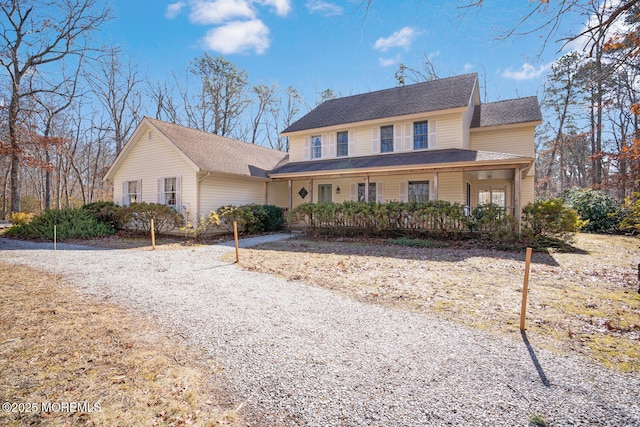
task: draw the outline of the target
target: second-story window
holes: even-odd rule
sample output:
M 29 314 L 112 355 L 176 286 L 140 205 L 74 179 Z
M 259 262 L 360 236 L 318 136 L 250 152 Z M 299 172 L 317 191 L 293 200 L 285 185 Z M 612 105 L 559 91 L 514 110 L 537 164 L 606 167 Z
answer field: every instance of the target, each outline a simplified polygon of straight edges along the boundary
M 315 159 L 321 158 L 322 154 L 322 145 L 321 136 L 312 136 L 311 139 L 311 156 L 314 160 Z
M 388 126 L 383 126 L 380 128 L 381 150 L 380 148 L 381 153 L 393 152 L 394 146 L 393 124 Z
M 342 132 L 338 132 L 337 135 L 337 156 L 339 157 L 343 157 L 348 156 L 348 134 L 347 130 Z
M 414 150 L 420 150 L 428 148 L 428 121 L 420 121 L 418 122 L 414 122 L 413 125 Z

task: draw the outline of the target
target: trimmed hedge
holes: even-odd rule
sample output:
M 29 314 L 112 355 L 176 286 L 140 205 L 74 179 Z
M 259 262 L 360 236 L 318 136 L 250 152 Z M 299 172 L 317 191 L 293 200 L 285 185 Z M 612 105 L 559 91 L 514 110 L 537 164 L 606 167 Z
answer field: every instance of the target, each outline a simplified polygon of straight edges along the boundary
M 229 231 L 232 231 L 232 225 L 235 220 L 240 228 L 250 233 L 279 231 L 284 226 L 285 220 L 283 210 L 277 206 L 271 205 L 248 204 L 241 206 L 228 205 L 220 207 L 216 212 L 222 221 L 223 226 Z
M 577 212 L 565 205 L 561 199 L 554 199 L 538 201 L 529 204 L 523 208 L 523 225 L 530 230 L 536 236 L 554 237 L 566 240 L 574 233 L 581 229 L 584 223 L 579 217 Z
M 486 205 L 478 207 L 468 214 L 462 205 L 445 201 L 413 202 L 399 202 L 393 201 L 385 203 L 347 201 L 342 203 L 304 203 L 291 210 L 289 220 L 303 222 L 313 231 L 334 234 L 364 234 L 378 236 L 428 234 L 442 236 L 457 236 L 471 232 L 492 234 L 510 232 L 515 224 L 514 218 L 496 205 Z
M 120 207 L 120 217 L 123 225 L 129 228 L 148 234 L 151 230 L 151 219 L 154 219 L 154 231 L 158 234 L 162 232 L 166 232 L 171 231 L 184 225 L 184 217 L 168 205 L 142 202 L 144 203 L 135 203 L 124 207 Z
M 6 236 L 16 237 L 26 239 L 44 239 L 53 240 L 54 236 L 54 224 L 56 228 L 57 239 L 86 239 L 110 235 L 115 233 L 115 229 L 104 223 L 99 221 L 88 211 L 81 208 L 67 208 L 58 210 L 48 210 L 35 217 L 28 223 L 21 224 L 12 226 L 5 231 Z

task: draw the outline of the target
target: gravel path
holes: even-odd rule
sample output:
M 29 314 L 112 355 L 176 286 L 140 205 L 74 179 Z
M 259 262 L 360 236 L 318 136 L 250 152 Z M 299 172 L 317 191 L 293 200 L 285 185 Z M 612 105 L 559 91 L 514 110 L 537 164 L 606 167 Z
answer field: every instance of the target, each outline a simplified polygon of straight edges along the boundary
M 244 403 L 241 412 L 252 425 L 279 426 L 436 426 L 447 425 L 484 426 L 528 426 L 530 414 L 537 414 L 554 426 L 640 426 L 640 375 L 615 373 L 579 357 L 558 355 L 526 344 L 521 336 L 499 337 L 427 316 L 353 301 L 329 291 L 259 273 L 247 272 L 220 260 L 231 249 L 223 245 L 167 250 L 107 250 L 60 244 L 55 255 L 50 244 L 38 244 L 0 239 L 0 262 L 18 263 L 63 274 L 84 292 L 115 301 L 154 318 L 161 325 L 188 338 L 192 344 L 203 347 L 222 367 L 219 380 Z

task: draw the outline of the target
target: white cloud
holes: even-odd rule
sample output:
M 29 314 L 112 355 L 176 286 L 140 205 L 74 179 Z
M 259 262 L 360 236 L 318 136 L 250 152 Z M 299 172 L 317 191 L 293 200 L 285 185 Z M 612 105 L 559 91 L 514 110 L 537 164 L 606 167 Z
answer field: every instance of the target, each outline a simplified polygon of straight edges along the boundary
M 589 20 L 580 31 L 582 35 L 566 43 L 563 50 L 566 51 L 588 52 L 592 49 L 594 42 L 594 38 L 597 34 L 597 31 L 589 31 L 589 29 L 598 27 L 600 21 L 605 21 L 611 17 L 611 13 L 619 6 L 620 0 L 610 1 L 611 2 L 604 1 L 599 4 L 597 14 L 591 14 Z M 621 14 L 617 19 L 613 20 L 604 35 L 604 39 L 608 40 L 618 34 L 624 34 L 629 32 L 631 26 L 625 22 L 626 14 Z M 599 13 L 602 18 L 597 18 Z
M 410 27 L 405 27 L 400 30 L 395 32 L 391 36 L 384 38 L 379 38 L 375 43 L 374 48 L 383 52 L 385 52 L 392 48 L 397 47 L 401 47 L 405 49 L 409 48 L 412 41 L 417 36 L 417 32 L 414 28 Z
M 502 74 L 503 77 L 515 80 L 528 80 L 538 78 L 548 70 L 549 70 L 552 64 L 543 64 L 536 68 L 535 66 L 525 62 L 520 70 L 513 71 L 513 70 L 509 68 L 505 70 Z
M 379 62 L 382 67 L 387 67 L 398 64 L 400 61 L 400 57 L 398 54 L 396 57 L 392 58 L 385 58 L 379 57 Z
M 327 2 L 323 0 L 311 0 L 306 3 L 307 10 L 312 13 L 319 13 L 325 16 L 333 16 L 342 15 L 343 11 L 343 8 L 333 3 Z
M 225 54 L 246 53 L 250 51 L 254 51 L 258 54 L 263 54 L 270 45 L 269 34 L 269 30 L 263 22 L 257 19 L 246 21 L 233 21 L 219 27 L 210 30 L 202 40 L 206 48 Z
M 472 70 L 475 66 L 472 64 L 468 62 L 466 63 L 465 63 L 463 67 L 464 71 L 468 71 Z
M 186 3 L 182 1 L 177 1 L 179 2 L 172 3 L 168 5 L 165 13 L 165 17 L 168 19 L 173 19 L 177 17 L 181 12 L 182 10 L 186 5 Z
M 275 9 L 277 15 L 282 16 L 286 16 L 290 12 L 291 8 L 291 0 L 260 0 L 260 3 L 271 6 Z
M 191 7 L 190 20 L 195 23 L 202 24 L 219 24 L 234 19 L 242 18 L 255 19 L 255 12 L 249 1 L 243 0 L 194 0 L 190 3 Z

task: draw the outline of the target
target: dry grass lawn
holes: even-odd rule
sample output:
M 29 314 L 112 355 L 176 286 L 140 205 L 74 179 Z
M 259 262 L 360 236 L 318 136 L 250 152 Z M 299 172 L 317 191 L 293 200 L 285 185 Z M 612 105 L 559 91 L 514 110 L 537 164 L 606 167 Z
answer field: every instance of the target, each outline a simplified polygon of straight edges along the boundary
M 121 308 L 82 296 L 58 277 L 22 266 L 0 264 L 0 401 L 16 404 L 0 412 L 0 425 L 14 426 L 29 425 L 67 426 L 75 425 L 100 426 L 241 426 L 241 418 L 232 410 L 222 410 L 226 395 L 211 380 L 215 373 L 212 361 L 207 361 L 203 354 L 186 347 L 178 340 L 166 337 L 143 318 L 135 317 Z M 86 406 L 71 406 L 71 410 L 64 408 L 68 402 L 86 402 Z M 52 403 L 49 412 L 42 412 L 42 403 Z
M 319 240 L 303 238 L 263 245 L 257 248 L 240 250 L 240 262 L 244 268 L 278 275 L 330 289 L 360 300 L 426 313 L 496 333 L 508 334 L 520 340 L 519 326 L 524 270 L 524 253 L 482 249 L 451 247 L 417 248 L 385 244 L 380 241 L 363 241 L 336 239 Z M 575 253 L 534 253 L 530 276 L 526 327 L 529 341 L 560 352 L 578 352 L 598 360 L 607 366 L 625 372 L 640 372 L 640 295 L 638 291 L 637 266 L 640 261 L 639 240 L 627 237 L 580 234 L 576 236 Z

